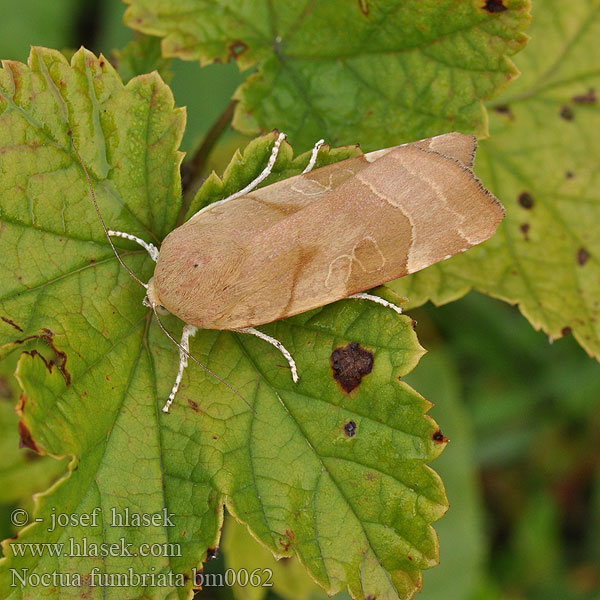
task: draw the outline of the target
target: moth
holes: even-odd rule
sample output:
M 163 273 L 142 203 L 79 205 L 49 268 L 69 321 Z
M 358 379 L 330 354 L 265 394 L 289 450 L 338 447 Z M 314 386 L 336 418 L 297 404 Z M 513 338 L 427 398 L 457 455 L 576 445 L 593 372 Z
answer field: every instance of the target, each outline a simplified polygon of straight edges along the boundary
M 294 381 L 299 377 L 292 357 L 279 341 L 257 330 L 258 326 L 346 298 L 372 300 L 400 312 L 400 308 L 365 291 L 448 258 L 490 238 L 505 215 L 503 206 L 481 183 L 472 171 L 477 139 L 455 132 L 373 152 L 313 170 L 323 140 L 314 146 L 308 165 L 301 174 L 256 190 L 257 186 L 270 174 L 285 136 L 279 133 L 264 171 L 243 190 L 205 207 L 165 237 L 159 250 L 130 234 L 109 230 L 102 224 L 109 240 L 122 265 L 135 277 L 120 259 L 110 237 L 124 237 L 143 245 L 156 263 L 154 274 L 146 285 L 144 303 L 157 313 L 166 310 L 185 322 L 180 344 L 166 332 L 180 348 L 180 365 L 174 386 L 163 410 L 167 412 L 179 386 L 189 355 L 189 339 L 199 328 L 237 331 L 256 335 L 277 347 L 288 360 Z

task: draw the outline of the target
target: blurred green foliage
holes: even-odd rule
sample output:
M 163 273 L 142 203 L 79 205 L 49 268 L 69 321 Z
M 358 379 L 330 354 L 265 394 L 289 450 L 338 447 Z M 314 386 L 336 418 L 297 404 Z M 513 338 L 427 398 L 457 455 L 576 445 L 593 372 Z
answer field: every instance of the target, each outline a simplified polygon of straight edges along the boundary
M 422 345 L 431 351 L 407 380 L 436 405 L 431 412 L 452 442 L 434 467 L 445 481 L 452 509 L 437 526 L 441 545 L 441 565 L 425 574 L 421 598 L 455 600 L 517 600 L 526 599 L 595 600 L 600 599 L 600 368 L 569 336 L 550 344 L 544 334 L 535 332 L 515 308 L 472 292 L 461 300 L 439 308 L 427 306 L 411 311 Z M 123 48 L 132 38 L 132 32 L 120 23 L 125 7 L 119 0 L 64 0 L 0 1 L 4 35 L 0 39 L 0 57 L 25 61 L 31 44 L 67 49 L 84 44 L 97 53 Z M 0 496 L 0 532 L 4 537 L 15 533 L 7 524 L 9 511 L 17 504 L 26 506 L 34 492 L 43 491 L 64 469 L 49 457 L 31 459 L 29 451 L 17 449 L 17 416 L 10 413 L 19 392 L 10 377 L 12 364 L 4 361 L 0 375 L 0 422 L 3 453 L 0 487 L 15 493 Z M 177 106 L 188 106 L 188 124 L 182 148 L 188 152 L 196 147 L 228 103 L 242 76 L 233 64 L 215 65 L 200 69 L 197 64 L 172 61 L 172 84 Z M 213 154 L 211 166 L 222 170 L 234 147 L 243 141 L 242 135 L 224 136 Z M 233 591 L 225 586 L 198 593 L 199 598 L 233 598 Z M 223 554 L 206 565 L 205 572 L 222 572 L 228 565 Z M 24 464 L 19 487 L 10 484 L 9 468 Z

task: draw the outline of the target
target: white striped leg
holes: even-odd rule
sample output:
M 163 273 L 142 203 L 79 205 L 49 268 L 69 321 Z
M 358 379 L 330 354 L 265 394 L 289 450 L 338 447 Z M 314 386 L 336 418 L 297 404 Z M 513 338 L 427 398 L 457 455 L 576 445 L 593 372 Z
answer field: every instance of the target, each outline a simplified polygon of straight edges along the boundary
M 186 324 L 183 328 L 180 344 L 183 349 L 180 349 L 179 354 L 180 358 L 179 363 L 179 367 L 175 382 L 167 401 L 162 410 L 163 412 L 167 413 L 172 403 L 179 388 L 182 379 L 183 373 L 188 364 L 189 344 L 189 338 L 194 336 L 198 330 L 198 328 L 192 325 Z
M 402 309 L 396 305 L 380 297 L 366 293 L 359 293 L 346 297 L 349 299 L 360 299 L 372 301 L 385 307 L 390 308 L 399 314 L 402 314 Z
M 319 150 L 323 143 L 324 143 L 324 139 L 322 139 L 317 142 L 313 148 L 311 156 L 308 164 L 306 168 L 302 172 L 303 175 L 309 172 L 314 168 Z
M 279 350 L 286 359 L 289 365 L 294 383 L 297 383 L 298 379 L 297 367 L 295 362 L 288 350 L 283 345 L 280 341 L 252 327 L 248 327 L 235 330 L 240 333 L 244 333 L 253 335 L 269 343 Z
M 115 237 L 119 237 L 124 238 L 137 243 L 145 249 L 148 253 L 154 262 L 157 262 L 159 251 L 153 244 L 145 242 L 145 241 L 138 237 L 128 233 L 118 231 L 108 230 L 108 235 Z
M 192 218 L 194 218 L 204 210 L 208 208 L 212 208 L 218 205 L 247 194 L 256 188 L 265 178 L 269 176 L 276 161 L 279 152 L 280 146 L 287 134 L 283 133 L 280 133 L 274 144 L 268 163 L 261 173 L 251 182 L 241 190 L 221 200 L 210 204 L 194 214 Z

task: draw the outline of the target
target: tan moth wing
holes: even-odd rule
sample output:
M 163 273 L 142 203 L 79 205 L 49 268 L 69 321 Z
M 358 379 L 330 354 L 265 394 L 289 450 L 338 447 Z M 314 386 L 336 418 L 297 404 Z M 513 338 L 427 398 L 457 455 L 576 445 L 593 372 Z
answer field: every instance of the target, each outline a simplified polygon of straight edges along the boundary
M 313 309 L 419 270 L 481 243 L 493 235 L 505 211 L 474 175 L 471 169 L 476 142 L 474 137 L 453 133 L 371 153 L 287 179 L 227 202 L 206 208 L 164 239 L 154 277 L 154 286 L 162 305 L 186 322 L 207 329 L 233 329 L 258 325 Z

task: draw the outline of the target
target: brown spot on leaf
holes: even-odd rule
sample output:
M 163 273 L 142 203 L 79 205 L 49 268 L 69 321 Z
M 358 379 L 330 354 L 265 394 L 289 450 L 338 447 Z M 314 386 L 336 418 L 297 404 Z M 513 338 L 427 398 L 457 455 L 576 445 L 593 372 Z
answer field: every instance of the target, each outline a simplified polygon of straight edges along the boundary
M 504 4 L 503 0 L 486 0 L 482 8 L 486 11 L 490 13 L 496 13 L 503 12 L 507 10 L 507 8 Z
M 518 197 L 518 202 L 522 208 L 529 210 L 534 206 L 534 200 L 532 195 L 528 192 L 522 192 Z
M 365 600 L 376 600 L 376 597 L 373 595 L 367 595 L 366 597 L 365 595 Z
M 351 438 L 355 435 L 357 427 L 356 423 L 354 421 L 350 420 L 344 426 L 344 431 L 347 436 Z
M 218 547 L 214 547 L 212 548 L 208 548 L 206 553 L 206 557 L 205 561 L 208 561 L 216 559 L 218 555 Z
M 412 557 L 408 555 L 407 558 L 408 561 L 412 562 L 413 558 Z
M 26 447 L 30 449 L 39 454 L 40 452 L 32 436 L 30 431 L 27 427 L 22 419 L 18 422 L 18 428 L 20 439 L 19 447 L 22 448 Z
M 198 404 L 194 401 L 190 399 L 189 401 L 188 399 L 188 404 L 193 411 L 198 413 L 200 410 Z
M 584 105 L 593 105 L 597 103 L 597 97 L 594 89 L 590 88 L 586 94 L 577 95 L 572 98 L 572 101 L 577 104 Z
M 229 44 L 228 48 L 229 52 L 228 58 L 231 57 L 236 58 L 238 57 L 248 50 L 247 44 L 240 40 L 237 40 Z
M 574 118 L 574 113 L 571 107 L 570 107 L 566 105 L 560 108 L 559 114 L 561 118 L 567 121 L 572 121 Z
M 506 105 L 502 104 L 504 105 L 497 105 L 493 110 L 498 113 L 504 115 L 506 115 L 511 121 L 514 120 L 514 116 L 509 106 L 510 105 Z
M 360 11 L 366 16 L 368 16 L 370 11 L 369 4 L 369 0 L 358 0 L 358 3 Z
M 590 257 L 590 255 L 586 248 L 582 247 L 580 247 L 577 252 L 577 261 L 580 266 L 582 266 L 586 264 Z
M 352 342 L 343 348 L 338 348 L 331 353 L 330 361 L 334 377 L 344 391 L 349 393 L 359 386 L 363 377 L 371 372 L 373 367 L 373 354 L 370 352 L 361 348 L 357 342 Z
M 416 320 L 412 319 L 410 324 L 414 331 L 414 329 L 416 329 L 417 324 L 418 324 Z
M 528 233 L 530 228 L 530 224 L 526 223 L 524 223 L 520 225 L 520 230 L 523 235 L 525 240 L 529 241 Z
M 280 538 L 280 542 L 283 550 L 287 553 L 295 540 L 295 532 L 289 529 L 286 529 L 285 534 L 285 538 Z
M 434 442 L 439 443 L 447 443 L 448 439 L 443 435 L 440 429 L 438 429 L 433 433 L 432 438 Z
M 568 179 L 572 179 L 574 177 L 574 173 L 571 171 L 566 171 L 565 174 L 565 178 Z
M 562 328 L 561 332 L 562 336 L 565 336 L 570 334 L 572 330 L 570 326 L 566 326 Z
M 3 321 L 14 328 L 19 332 L 23 332 L 24 330 L 12 320 L 6 317 L 0 317 L 2 321 Z

